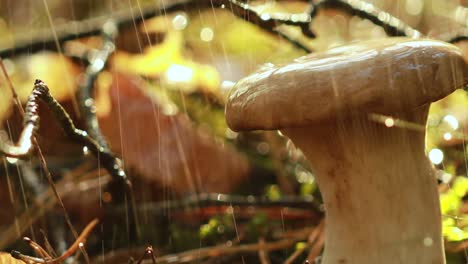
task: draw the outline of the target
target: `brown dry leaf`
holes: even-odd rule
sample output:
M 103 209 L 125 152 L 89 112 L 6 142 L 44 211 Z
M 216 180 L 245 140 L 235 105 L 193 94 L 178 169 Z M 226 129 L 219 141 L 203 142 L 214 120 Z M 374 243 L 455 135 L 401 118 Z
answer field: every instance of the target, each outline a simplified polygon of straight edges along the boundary
M 171 115 L 165 114 L 161 103 L 155 103 L 138 88 L 144 85 L 141 79 L 132 78 L 121 73 L 115 73 L 110 91 L 111 111 L 106 115 L 100 114 L 100 122 L 103 132 L 111 144 L 111 148 L 122 156 L 125 166 L 133 168 L 148 180 L 172 188 L 178 193 L 195 192 L 228 192 L 232 190 L 247 176 L 249 168 L 248 160 L 230 146 L 217 143 L 209 134 L 197 128 L 185 115 L 178 113 Z
M 24 264 L 24 262 L 20 260 L 18 260 L 12 257 L 11 256 L 9 253 L 4 252 L 0 252 L 0 264 Z

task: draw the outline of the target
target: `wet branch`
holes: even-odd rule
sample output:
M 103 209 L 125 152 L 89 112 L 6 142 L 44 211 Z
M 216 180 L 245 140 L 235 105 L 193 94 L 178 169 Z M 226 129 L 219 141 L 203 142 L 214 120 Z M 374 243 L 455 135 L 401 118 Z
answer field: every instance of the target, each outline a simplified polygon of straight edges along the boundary
M 404 36 L 414 38 L 421 38 L 426 37 L 422 33 L 408 25 L 403 21 L 365 1 L 361 0 L 321 0 L 315 4 L 311 10 L 310 14 L 312 19 L 315 17 L 320 9 L 324 8 L 340 10 L 350 15 L 359 17 L 370 21 L 384 29 L 387 35 L 392 36 Z M 438 39 L 446 42 L 455 43 L 468 39 L 468 29 L 464 28 L 458 32 L 438 36 Z
M 13 144 L 9 143 L 5 140 L 0 140 L 0 151 L 8 156 L 17 157 L 24 157 L 30 154 L 33 145 L 34 133 L 39 127 L 38 101 L 40 100 L 45 103 L 52 112 L 66 134 L 73 141 L 89 148 L 92 153 L 96 156 L 103 167 L 116 179 L 123 180 L 128 186 L 130 184 L 121 166 L 121 161 L 103 148 L 92 138 L 84 131 L 76 128 L 73 122 L 68 114 L 60 104 L 52 97 L 46 84 L 40 80 L 36 80 L 33 91 L 29 97 L 27 103 L 24 118 L 24 127 L 19 140 L 17 144 Z
M 134 27 L 134 24 L 153 17 L 164 15 L 169 12 L 191 10 L 197 10 L 212 8 L 220 8 L 224 5 L 225 7 L 230 9 L 233 14 L 271 33 L 277 34 L 275 28 L 279 25 L 284 24 L 301 27 L 302 32 L 307 36 L 312 37 L 315 35 L 309 30 L 310 18 L 308 14 L 277 14 L 269 16 L 262 16 L 255 11 L 248 5 L 236 0 L 174 0 L 169 3 L 155 4 L 142 8 L 141 12 L 135 10 L 114 12 L 112 18 L 118 31 L 130 27 Z M 58 51 L 57 43 L 61 46 L 64 42 L 90 36 L 96 36 L 101 34 L 103 25 L 109 20 L 109 17 L 97 17 L 79 21 L 75 21 L 66 23 L 55 28 L 57 40 L 50 30 L 39 30 L 26 36 L 16 38 L 14 47 L 0 49 L 0 57 L 4 58 L 19 55 L 26 53 L 32 53 L 45 50 Z M 286 40 L 297 46 L 294 40 L 290 39 Z M 133 13 L 141 15 L 135 17 Z
M 60 256 L 56 258 L 50 258 L 50 255 L 41 247 L 35 242 L 27 238 L 25 240 L 31 247 L 40 253 L 41 258 L 33 257 L 25 255 L 20 252 L 16 251 L 11 251 L 11 256 L 17 259 L 19 259 L 26 263 L 31 264 L 47 263 L 52 264 L 61 263 L 65 260 L 70 257 L 76 252 L 80 249 L 84 247 L 84 244 L 92 231 L 98 223 L 97 219 L 92 220 L 84 229 L 67 251 Z
M 104 42 L 100 50 L 94 53 L 89 60 L 89 64 L 86 69 L 84 79 L 81 83 L 78 92 L 80 111 L 83 117 L 88 132 L 93 139 L 95 139 L 100 146 L 104 151 L 114 155 L 109 148 L 108 144 L 101 132 L 96 114 L 94 99 L 95 82 L 98 76 L 104 69 L 107 63 L 109 57 L 115 49 L 114 40 L 118 33 L 118 29 L 113 21 L 107 21 L 102 28 L 102 35 Z
M 311 17 L 314 18 L 318 12 L 317 11 L 322 8 L 326 8 L 340 10 L 353 16 L 357 16 L 361 18 L 366 19 L 383 28 L 387 35 L 392 36 L 406 36 L 414 38 L 418 38 L 423 36 L 423 34 L 405 23 L 401 20 L 367 2 L 360 0 L 322 0 L 315 4 L 311 12 Z
M 123 179 L 126 184 L 125 194 L 124 199 L 127 204 L 127 198 L 130 198 L 129 208 L 132 216 L 131 234 L 139 235 L 138 222 L 136 211 L 136 204 L 130 182 L 125 173 L 122 167 L 121 162 L 111 150 L 104 136 L 101 131 L 96 113 L 96 108 L 94 99 L 95 83 L 98 76 L 104 69 L 110 56 L 115 49 L 115 39 L 119 31 L 117 25 L 113 20 L 108 20 L 102 27 L 101 34 L 104 42 L 100 50 L 96 51 L 93 56 L 89 56 L 88 62 L 89 62 L 84 75 L 84 79 L 81 83 L 78 90 L 79 103 L 80 111 L 84 120 L 86 128 L 91 137 L 99 147 L 99 153 L 95 153 L 96 149 L 91 151 L 99 156 L 98 160 L 103 158 L 100 153 L 104 153 L 107 165 L 104 165 L 114 179 Z M 116 197 L 121 196 L 119 192 Z M 113 190 L 114 193 L 120 190 Z

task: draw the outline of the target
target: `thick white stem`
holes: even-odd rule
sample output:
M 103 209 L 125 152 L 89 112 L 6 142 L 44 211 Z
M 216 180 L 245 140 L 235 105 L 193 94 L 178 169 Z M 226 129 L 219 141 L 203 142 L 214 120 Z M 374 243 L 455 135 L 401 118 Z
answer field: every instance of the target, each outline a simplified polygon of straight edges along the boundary
M 369 120 L 366 115 L 350 120 L 337 120 L 317 124 L 304 128 L 284 129 L 284 133 L 291 138 L 296 145 L 301 148 L 313 167 L 324 200 L 326 212 L 326 240 L 323 264 L 390 264 L 403 263 L 407 264 L 428 263 L 440 264 L 445 263 L 443 249 L 440 212 L 436 181 L 432 168 L 424 153 L 424 132 L 395 127 L 389 128 Z M 404 116 L 407 120 L 424 125 L 427 114 L 427 107 L 410 116 Z

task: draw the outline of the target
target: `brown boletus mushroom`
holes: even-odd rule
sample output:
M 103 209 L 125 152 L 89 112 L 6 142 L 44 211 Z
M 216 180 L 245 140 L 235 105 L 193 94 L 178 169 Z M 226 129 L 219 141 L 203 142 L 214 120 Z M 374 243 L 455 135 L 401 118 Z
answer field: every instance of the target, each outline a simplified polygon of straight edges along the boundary
M 431 40 L 417 40 L 405 38 L 389 38 L 362 42 L 334 48 L 328 51 L 309 55 L 282 66 L 267 65 L 257 72 L 239 81 L 231 90 L 226 109 L 227 122 L 234 131 L 279 129 L 299 147 L 311 163 L 323 196 L 326 214 L 326 245 L 322 263 L 328 264 L 341 263 L 369 264 L 404 263 L 445 263 L 441 227 L 441 219 L 436 180 L 432 167 L 425 154 L 425 134 L 424 129 L 430 103 L 446 96 L 456 89 L 468 84 L 468 68 L 459 49 L 447 43 Z M 384 124 L 376 121 L 374 117 L 382 115 L 394 117 Z M 397 118 L 410 126 L 395 126 L 393 121 Z

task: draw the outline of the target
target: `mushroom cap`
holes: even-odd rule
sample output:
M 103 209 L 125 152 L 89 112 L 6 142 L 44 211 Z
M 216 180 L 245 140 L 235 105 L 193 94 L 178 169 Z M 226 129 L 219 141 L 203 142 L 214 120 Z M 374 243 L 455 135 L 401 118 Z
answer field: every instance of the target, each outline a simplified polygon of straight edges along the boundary
M 468 83 L 468 66 L 464 60 L 461 51 L 455 46 L 444 42 L 426 39 L 387 38 L 359 42 L 334 48 L 322 53 L 316 53 L 301 57 L 288 64 L 278 66 L 268 64 L 249 76 L 238 81 L 230 92 L 226 109 L 227 124 L 235 131 L 261 129 L 266 130 L 305 126 L 322 120 L 352 113 L 371 113 L 390 114 L 424 105 L 440 99 Z

